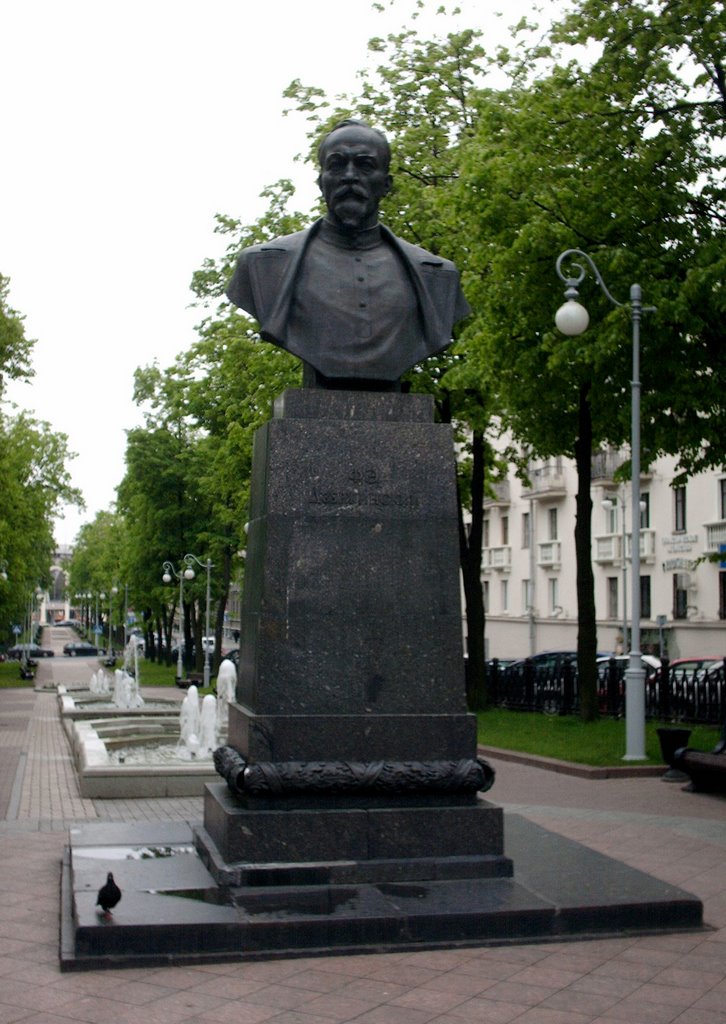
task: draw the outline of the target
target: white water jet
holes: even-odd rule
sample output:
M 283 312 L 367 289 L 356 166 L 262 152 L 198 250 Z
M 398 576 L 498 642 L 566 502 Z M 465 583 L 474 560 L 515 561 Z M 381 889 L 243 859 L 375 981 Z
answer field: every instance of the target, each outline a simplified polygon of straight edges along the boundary
M 107 676 L 103 670 L 99 669 L 98 671 L 92 674 L 89 686 L 89 689 L 92 694 L 100 696 L 109 696 L 110 690 Z
M 116 670 L 114 687 L 113 702 L 118 708 L 126 710 L 141 707 L 144 703 L 143 699 L 139 693 L 137 680 L 131 675 L 124 670 Z
M 228 716 L 229 704 L 235 701 L 236 693 L 237 670 L 233 663 L 228 659 L 223 659 L 220 665 L 217 678 L 217 700 L 216 704 L 217 724 L 217 733 L 219 737 L 226 735 L 228 727 Z
M 201 721 L 200 706 L 197 686 L 192 684 L 189 688 L 181 706 L 180 715 L 180 729 L 179 746 L 186 746 L 191 751 L 190 742 L 193 738 L 198 748 Z
M 140 638 L 135 635 L 130 637 L 124 650 L 124 669 L 128 674 L 133 676 L 137 681 L 140 680 L 139 669 L 139 651 L 142 645 Z
M 206 694 L 202 700 L 200 733 L 199 734 L 199 754 L 203 757 L 209 757 L 217 747 L 217 700 L 212 694 Z

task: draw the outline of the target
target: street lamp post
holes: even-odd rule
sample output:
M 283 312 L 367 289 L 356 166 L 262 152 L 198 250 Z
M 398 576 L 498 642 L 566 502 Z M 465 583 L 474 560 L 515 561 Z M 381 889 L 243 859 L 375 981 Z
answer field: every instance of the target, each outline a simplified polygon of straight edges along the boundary
M 96 637 L 96 643 L 100 648 L 99 637 L 102 642 L 103 636 L 103 630 L 101 620 L 103 612 L 103 606 L 106 596 L 105 592 L 96 593 L 96 603 L 95 626 L 94 632 Z M 100 613 L 99 610 L 99 601 L 100 603 Z
M 213 565 L 208 557 L 206 562 L 202 562 L 198 557 L 192 554 L 186 554 L 184 560 L 189 568 L 184 572 L 191 572 L 193 579 L 194 573 L 191 563 L 195 563 L 206 570 L 206 604 L 205 627 L 205 638 L 204 645 L 205 649 L 203 685 L 207 689 L 210 685 L 211 672 L 209 642 L 210 616 L 210 594 L 211 572 Z
M 113 643 L 112 607 L 113 597 L 118 594 L 118 586 L 112 585 L 109 592 L 109 624 L 108 657 L 112 659 L 114 654 Z
M 632 329 L 631 434 L 631 500 L 632 532 L 631 627 L 629 664 L 625 674 L 626 686 L 626 751 L 623 760 L 646 760 L 645 741 L 645 674 L 643 669 L 640 649 L 640 323 L 643 310 L 641 287 L 632 283 L 630 290 L 630 306 Z M 627 304 L 618 301 L 611 295 L 591 257 L 579 249 L 568 249 L 559 255 L 556 261 L 556 272 L 565 285 L 565 302 L 556 313 L 555 324 L 564 335 L 573 336 L 581 335 L 590 323 L 588 311 L 577 301 L 578 295 L 577 286 L 584 280 L 586 268 L 572 258 L 584 260 L 608 300 L 615 306 L 622 308 Z M 576 276 L 563 274 L 562 265 L 566 261 Z M 646 311 L 652 311 L 655 307 L 645 307 Z
M 178 645 L 177 672 L 177 681 L 181 680 L 183 676 L 182 637 L 183 617 L 183 585 L 184 579 L 190 580 L 194 578 L 194 570 L 189 566 L 185 569 L 180 566 L 178 572 L 174 567 L 170 561 L 165 561 L 162 566 L 164 571 L 162 577 L 163 582 L 169 584 L 173 578 L 179 579 L 179 623 L 180 627 Z

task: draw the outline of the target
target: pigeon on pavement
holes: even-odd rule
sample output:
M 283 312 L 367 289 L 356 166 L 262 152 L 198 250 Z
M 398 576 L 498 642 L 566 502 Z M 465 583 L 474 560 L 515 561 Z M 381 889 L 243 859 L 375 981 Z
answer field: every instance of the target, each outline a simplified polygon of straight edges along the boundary
M 111 911 L 119 902 L 122 896 L 121 890 L 115 882 L 112 873 L 109 872 L 107 876 L 107 882 L 99 889 L 96 906 L 100 906 L 106 918 L 112 916 Z

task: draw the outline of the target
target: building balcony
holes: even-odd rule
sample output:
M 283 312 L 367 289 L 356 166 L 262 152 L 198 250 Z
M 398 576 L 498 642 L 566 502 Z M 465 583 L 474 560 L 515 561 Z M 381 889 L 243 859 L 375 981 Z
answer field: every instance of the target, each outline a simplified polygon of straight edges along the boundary
M 483 504 L 485 508 L 500 507 L 505 507 L 510 505 L 510 480 L 504 480 L 497 483 L 490 485 L 491 494 L 485 496 Z
M 539 567 L 553 569 L 559 569 L 561 566 L 561 543 L 557 541 L 538 542 L 537 562 Z
M 594 538 L 595 548 L 593 559 L 597 564 L 622 564 L 623 533 L 599 535 Z M 641 562 L 651 564 L 655 561 L 656 549 L 655 532 L 652 528 L 640 530 L 640 554 Z M 632 555 L 632 536 L 629 532 L 626 536 L 626 559 L 630 562 Z
M 726 520 L 720 520 L 715 522 L 705 524 L 706 528 L 706 553 L 711 554 L 726 551 Z
M 527 498 L 542 499 L 558 499 L 567 497 L 567 486 L 561 457 L 540 465 L 529 465 L 528 472 L 530 486 L 523 489 L 522 496 Z
M 609 448 L 596 452 L 591 459 L 591 477 L 593 483 L 602 482 L 609 482 L 613 481 L 616 471 L 626 462 L 629 457 L 627 452 L 616 449 Z
M 483 548 L 482 569 L 486 571 L 496 570 L 501 571 L 511 571 L 511 547 L 509 546 Z
M 622 558 L 622 534 L 606 534 L 594 537 L 595 550 L 593 558 L 595 563 L 606 565 L 620 562 Z

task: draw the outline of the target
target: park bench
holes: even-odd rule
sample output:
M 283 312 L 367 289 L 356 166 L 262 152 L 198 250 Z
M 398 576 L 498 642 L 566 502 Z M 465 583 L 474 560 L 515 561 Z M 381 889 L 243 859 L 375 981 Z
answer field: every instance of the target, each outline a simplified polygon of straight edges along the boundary
M 186 678 L 176 679 L 176 686 L 182 689 L 188 689 L 191 685 L 195 685 L 198 687 L 202 686 L 204 681 L 204 677 L 202 673 L 197 673 L 191 672 Z
M 711 752 L 700 751 L 687 747 L 682 748 L 677 751 L 673 762 L 673 767 L 687 774 L 691 780 L 690 788 L 694 791 L 711 792 L 726 792 L 726 722 L 722 729 L 719 741 Z

